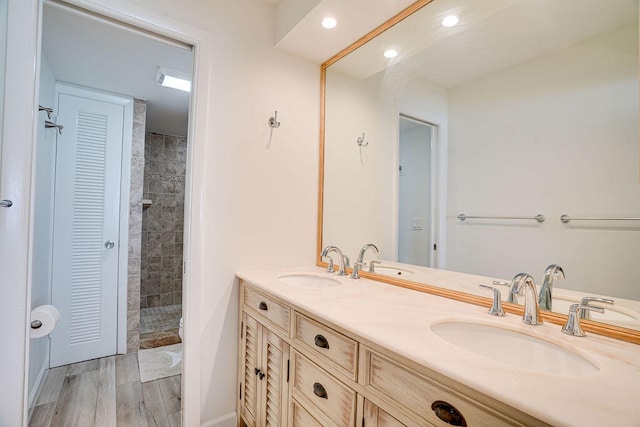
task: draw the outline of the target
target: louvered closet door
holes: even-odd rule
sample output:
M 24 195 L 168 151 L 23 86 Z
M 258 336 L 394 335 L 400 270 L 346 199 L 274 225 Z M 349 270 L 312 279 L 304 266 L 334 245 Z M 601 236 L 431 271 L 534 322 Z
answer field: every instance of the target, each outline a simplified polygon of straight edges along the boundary
M 117 340 L 118 241 L 123 122 L 124 106 L 72 95 L 60 93 L 58 100 L 58 123 L 65 127 L 57 140 L 53 253 L 52 303 L 61 311 L 61 318 L 51 336 L 50 367 L 116 354 Z

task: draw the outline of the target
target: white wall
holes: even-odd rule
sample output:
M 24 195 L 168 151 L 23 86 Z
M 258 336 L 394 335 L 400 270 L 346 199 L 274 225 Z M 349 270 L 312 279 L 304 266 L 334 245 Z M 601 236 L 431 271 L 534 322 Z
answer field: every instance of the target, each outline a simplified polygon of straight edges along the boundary
M 553 263 L 563 266 L 567 277 L 559 286 L 621 297 L 638 299 L 640 267 L 636 257 L 640 252 L 640 230 L 637 224 L 607 223 L 561 223 L 559 218 L 564 212 L 575 216 L 636 216 L 640 211 L 640 187 L 638 177 L 638 33 L 634 24 L 450 90 L 449 107 L 449 149 L 448 266 L 451 270 L 508 278 L 521 271 L 529 272 L 539 281 L 546 266 Z M 455 219 L 460 212 L 469 215 L 534 215 L 542 212 L 547 219 L 542 225 L 535 222 L 459 221 Z M 611 291 L 603 293 L 603 284 Z
M 53 203 L 55 164 L 56 140 L 56 129 L 44 129 L 44 121 L 49 119 L 43 110 L 38 117 L 42 125 L 38 129 L 38 137 L 36 147 L 35 197 L 37 201 L 37 208 L 34 212 L 33 243 L 32 284 L 31 293 L 31 308 L 51 303 L 50 285 L 52 256 Z M 49 336 L 31 340 L 29 355 L 29 395 L 31 400 L 37 387 L 36 380 L 43 375 L 44 369 L 48 368 L 49 348 Z M 41 59 L 40 89 L 39 99 L 40 105 L 50 108 L 55 108 L 55 78 L 46 59 L 43 55 Z
M 316 242 L 319 109 L 319 66 L 283 54 L 273 49 L 274 8 L 262 0 L 207 1 L 132 0 L 136 5 L 212 33 L 213 44 L 211 48 L 216 62 L 208 77 L 210 88 L 209 100 L 211 124 L 207 141 L 200 141 L 205 157 L 204 181 L 206 185 L 202 201 L 206 263 L 202 274 L 207 282 L 190 284 L 199 288 L 202 315 L 199 324 L 190 326 L 200 328 L 201 366 L 201 422 L 205 423 L 235 410 L 236 401 L 238 296 L 235 272 L 240 269 L 293 265 L 308 265 L 314 263 Z M 279 129 L 270 130 L 266 122 L 278 110 Z
M 323 246 L 336 245 L 353 260 L 364 243 L 375 243 L 381 252 L 371 257 L 395 261 L 396 255 L 392 237 L 397 231 L 394 222 L 397 171 L 394 166 L 397 161 L 398 151 L 397 102 L 420 110 L 446 117 L 446 91 L 423 79 L 407 80 L 395 75 L 393 69 L 386 73 L 380 73 L 366 80 L 360 80 L 330 69 L 327 73 L 324 200 L 323 213 Z M 364 132 L 368 146 L 361 148 L 357 145 L 356 140 Z

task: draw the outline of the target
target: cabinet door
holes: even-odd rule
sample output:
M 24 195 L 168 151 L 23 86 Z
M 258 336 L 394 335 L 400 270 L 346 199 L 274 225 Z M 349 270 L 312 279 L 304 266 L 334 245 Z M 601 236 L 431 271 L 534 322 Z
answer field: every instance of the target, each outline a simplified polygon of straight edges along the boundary
M 240 371 L 241 392 L 240 393 L 240 408 L 241 414 L 248 426 L 256 426 L 258 412 L 258 395 L 259 391 L 258 386 L 259 381 L 257 373 L 259 358 L 259 345 L 261 345 L 261 337 L 259 337 L 259 330 L 260 326 L 255 319 L 243 312 L 242 323 L 242 330 L 241 335 L 242 339 L 241 352 L 242 368 Z
M 261 340 L 262 338 L 260 373 L 257 378 L 260 378 L 260 386 L 261 392 L 260 401 L 262 405 L 261 412 L 261 421 L 259 425 L 267 427 L 275 427 L 286 426 L 287 422 L 288 376 L 289 354 L 289 345 L 264 326 L 261 326 Z
M 268 329 L 246 313 L 242 314 L 242 331 L 241 348 L 242 366 L 240 372 L 241 393 L 239 406 L 243 422 L 250 427 L 282 427 L 287 425 L 288 372 L 289 358 L 289 345 Z
M 364 400 L 364 427 L 405 427 L 407 426 L 368 400 Z

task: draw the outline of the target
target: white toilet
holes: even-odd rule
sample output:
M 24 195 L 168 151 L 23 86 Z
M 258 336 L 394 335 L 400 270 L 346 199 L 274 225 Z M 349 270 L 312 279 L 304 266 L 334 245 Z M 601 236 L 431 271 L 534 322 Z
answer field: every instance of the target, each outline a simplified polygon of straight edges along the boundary
M 179 324 L 179 329 L 178 333 L 181 340 L 183 340 L 183 319 L 181 316 Z

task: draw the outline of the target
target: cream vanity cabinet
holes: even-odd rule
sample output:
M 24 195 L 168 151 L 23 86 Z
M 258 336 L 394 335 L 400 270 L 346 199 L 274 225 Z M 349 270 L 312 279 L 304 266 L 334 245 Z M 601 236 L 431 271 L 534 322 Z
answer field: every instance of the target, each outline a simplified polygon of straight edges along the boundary
M 505 405 L 478 394 L 458 383 L 454 384 L 440 375 L 362 339 L 349 331 L 335 326 L 241 280 L 240 300 L 241 304 L 239 356 L 238 426 L 362 427 L 439 426 L 455 425 L 482 426 L 533 426 L 545 424 Z

